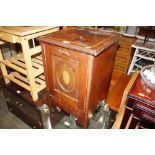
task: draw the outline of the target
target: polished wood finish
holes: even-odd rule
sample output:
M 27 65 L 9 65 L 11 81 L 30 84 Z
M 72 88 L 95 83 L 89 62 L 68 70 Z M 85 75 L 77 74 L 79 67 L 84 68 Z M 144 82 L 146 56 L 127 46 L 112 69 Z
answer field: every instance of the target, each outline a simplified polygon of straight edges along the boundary
M 102 100 L 106 99 L 109 87 L 115 54 L 117 49 L 117 42 L 121 36 L 114 33 L 94 31 L 79 29 L 66 29 L 58 32 L 41 37 L 38 38 L 41 43 L 43 54 L 45 70 L 47 89 L 48 97 L 49 101 L 49 105 L 54 108 L 58 106 L 67 112 L 74 114 L 77 118 L 77 122 L 86 128 L 88 126 L 89 120 L 93 114 L 93 112 L 97 109 L 99 104 Z
M 154 117 L 153 119 L 150 115 L 146 114 L 148 115 L 144 114 L 141 119 L 139 125 L 140 130 L 141 129 L 146 128 L 155 129 L 155 122 Z
M 141 78 L 140 76 L 139 76 L 134 85 L 134 86 L 131 91 L 129 95 L 129 97 L 133 98 L 137 98 L 137 100 L 142 101 L 148 104 L 151 104 L 153 107 L 155 104 L 155 91 L 153 90 L 148 86 L 147 86 Z
M 111 79 L 110 84 L 109 92 L 112 88 L 113 88 L 122 75 L 124 73 L 118 72 L 120 71 L 115 71 L 113 70 Z
M 123 73 L 127 73 L 132 57 L 133 53 L 132 52 L 132 44 L 134 44 L 134 42 L 138 39 L 134 38 L 128 37 L 123 36 L 119 41 L 119 47 L 117 51 L 116 58 L 115 57 L 114 71 L 119 71 Z
M 153 118 L 151 119 L 155 120 L 155 91 L 151 89 L 151 88 L 146 85 L 139 75 L 134 84 L 128 96 L 129 100 L 127 104 L 123 120 L 121 126 L 121 128 L 124 128 L 127 121 L 130 115 L 133 114 L 133 118 L 129 127 L 130 128 L 135 128 L 136 125 L 140 122 L 141 122 L 145 114 L 147 117 L 148 115 L 147 119 L 148 118 Z M 151 120 L 149 120 L 152 122 L 155 122 Z M 151 116 L 149 117 L 149 114 Z
M 124 91 L 126 87 L 129 82 L 131 77 L 130 76 L 123 73 L 121 73 L 121 74 L 117 80 L 117 82 L 113 85 L 108 94 L 107 102 L 110 108 L 115 111 L 118 112 L 120 107 L 121 101 L 123 94 Z M 116 79 L 115 78 L 115 71 L 112 77 L 112 80 Z
M 65 29 L 67 30 L 62 30 L 58 32 L 60 33 L 54 33 L 40 37 L 39 38 L 40 41 L 59 46 L 66 48 L 67 48 L 91 55 L 96 56 L 103 52 L 104 50 L 110 46 L 115 43 L 120 39 L 120 35 L 116 35 L 115 33 L 105 32 L 89 30 L 77 29 Z

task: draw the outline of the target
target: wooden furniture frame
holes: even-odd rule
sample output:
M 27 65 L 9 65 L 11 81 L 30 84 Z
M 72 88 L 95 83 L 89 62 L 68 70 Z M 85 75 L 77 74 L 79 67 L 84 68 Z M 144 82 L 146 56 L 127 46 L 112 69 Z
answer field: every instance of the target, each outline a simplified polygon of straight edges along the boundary
M 155 127 L 154 121 L 155 123 L 155 91 L 148 86 L 142 79 L 140 75 L 137 78 L 128 94 L 128 100 L 123 118 L 120 129 L 124 129 L 128 120 L 131 114 L 132 115 L 133 115 L 130 126 L 128 127 L 131 129 L 135 128 L 136 126 L 137 125 L 143 121 L 143 122 L 147 122 L 145 123 L 148 124 L 148 121 L 153 123 L 149 123 L 149 124 L 153 124 L 151 126 L 149 125 L 142 126 L 142 123 L 140 127 L 149 128 Z M 144 120 L 145 118 L 145 121 Z
M 44 66 L 46 77 L 47 90 L 48 102 L 49 106 L 54 109 L 58 107 L 62 109 L 66 112 L 74 115 L 77 120 L 75 121 L 87 129 L 90 119 L 95 111 L 99 106 L 107 97 L 110 82 L 114 61 L 115 56 L 118 45 L 117 43 L 121 36 L 115 33 L 103 32 L 90 30 L 78 29 L 66 29 L 55 33 L 47 35 L 43 37 L 39 37 L 38 39 L 41 43 L 43 54 Z
M 15 56 L 12 57 L 4 60 L 2 52 L 0 49 L 0 65 L 5 82 L 7 85 L 11 81 L 15 83 L 29 91 L 34 101 L 38 100 L 38 93 L 46 87 L 45 81 L 44 80 L 45 78 L 43 74 L 44 72 L 42 57 L 41 48 L 39 44 L 36 45 L 35 38 L 46 34 L 54 32 L 58 30 L 58 27 L 42 26 L 26 26 L 20 27 L 21 26 L 17 26 L 13 27 L 1 27 L 0 30 L 0 40 L 4 41 L 5 42 L 0 42 L 2 44 L 6 42 L 13 43 L 17 43 L 21 44 L 22 50 L 22 52 L 21 52 Z M 10 73 L 7 71 L 7 67 L 11 67 L 14 71 Z M 30 43 L 31 41 L 31 45 L 30 47 Z
M 113 129 L 119 129 L 121 125 L 121 121 L 122 122 L 125 111 L 127 100 L 127 96 L 135 81 L 139 74 L 140 73 L 136 71 L 136 73 L 135 71 L 131 78 L 124 91 L 123 96 L 121 102 L 120 108 L 118 113 L 117 116 L 116 120 L 113 125 L 112 128 Z M 128 128 L 131 122 L 133 115 L 131 114 L 128 121 L 126 125 L 126 128 Z
M 131 76 L 125 74 L 117 71 L 114 71 L 112 77 L 111 84 L 109 85 L 111 85 L 109 90 L 107 99 L 106 101 L 111 109 L 117 112 L 118 112 L 120 107 L 121 101 L 123 94 L 124 91 L 131 78 Z

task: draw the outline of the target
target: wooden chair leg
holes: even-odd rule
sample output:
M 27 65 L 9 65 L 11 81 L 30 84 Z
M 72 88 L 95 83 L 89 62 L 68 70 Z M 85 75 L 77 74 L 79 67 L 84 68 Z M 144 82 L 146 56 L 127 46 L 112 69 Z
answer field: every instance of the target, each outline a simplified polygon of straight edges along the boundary
M 25 63 L 27 71 L 27 77 L 30 85 L 31 93 L 33 99 L 35 102 L 38 98 L 38 93 L 36 88 L 35 79 L 35 78 L 32 66 L 31 54 L 29 50 L 30 49 L 29 47 L 28 40 L 23 39 L 21 40 L 22 44 L 21 42 L 23 54 L 25 61 Z
M 2 74 L 4 78 L 5 84 L 11 83 L 10 82 L 10 80 L 5 77 L 9 74 L 8 73 L 5 65 L 1 63 L 2 60 L 3 62 L 4 58 L 3 57 L 1 48 L 0 47 L 0 66 Z

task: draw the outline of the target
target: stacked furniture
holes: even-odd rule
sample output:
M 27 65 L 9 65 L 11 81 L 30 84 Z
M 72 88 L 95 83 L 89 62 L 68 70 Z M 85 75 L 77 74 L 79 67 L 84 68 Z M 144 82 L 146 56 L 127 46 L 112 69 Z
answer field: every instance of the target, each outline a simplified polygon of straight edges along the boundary
M 50 33 L 54 32 L 58 30 L 58 27 L 38 26 L 24 26 L 22 27 L 18 26 L 12 27 L 1 27 L 0 30 L 0 40 L 14 44 L 20 46 L 18 49 L 18 54 L 6 59 L 4 59 L 3 54 L 1 49 L 0 52 L 0 65 L 3 77 L 4 77 L 5 83 L 5 84 L 9 84 L 10 82 L 11 81 L 29 91 L 33 99 L 33 101 L 37 101 L 38 99 L 38 93 L 46 87 L 45 81 L 43 64 L 41 48 L 38 41 L 36 40 L 36 36 L 37 37 Z M 11 67 L 11 72 L 7 69 Z

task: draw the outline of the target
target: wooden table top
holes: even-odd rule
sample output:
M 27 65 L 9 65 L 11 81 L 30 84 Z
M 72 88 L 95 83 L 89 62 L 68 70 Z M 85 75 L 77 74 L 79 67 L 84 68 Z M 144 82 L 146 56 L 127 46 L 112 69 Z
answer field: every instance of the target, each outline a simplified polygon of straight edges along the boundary
M 139 75 L 136 80 L 132 88 L 129 93 L 129 97 L 135 98 L 135 99 L 146 103 L 150 103 L 154 105 L 155 107 L 155 91 L 152 89 L 146 84 L 145 84 L 140 75 Z
M 3 32 L 18 36 L 22 36 L 20 37 L 24 36 L 39 32 L 47 30 L 58 27 L 59 26 L 2 26 L 1 28 L 0 26 L 0 31 Z

